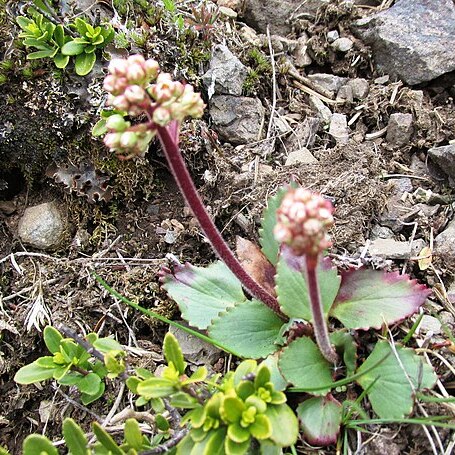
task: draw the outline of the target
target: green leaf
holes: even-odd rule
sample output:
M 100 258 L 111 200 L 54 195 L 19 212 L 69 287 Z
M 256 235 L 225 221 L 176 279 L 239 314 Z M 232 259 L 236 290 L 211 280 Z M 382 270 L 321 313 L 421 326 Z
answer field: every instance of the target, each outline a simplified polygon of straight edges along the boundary
M 33 434 L 28 436 L 24 441 L 23 446 L 23 455 L 59 455 L 58 451 L 49 440 L 49 439 L 41 435 Z
M 114 339 L 110 337 L 106 337 L 104 338 L 100 338 L 93 342 L 93 346 L 98 350 L 104 354 L 113 351 L 122 351 L 123 349 L 120 343 L 119 343 Z
M 92 70 L 94 65 L 96 61 L 96 56 L 94 53 L 86 54 L 88 53 L 83 53 L 76 56 L 75 63 L 75 67 L 76 73 L 80 76 L 84 76 L 88 74 Z
M 207 367 L 203 366 L 199 368 L 189 377 L 189 378 L 184 381 L 181 383 L 185 385 L 189 384 L 203 381 L 207 378 L 208 374 L 208 372 Z
M 39 50 L 45 50 L 52 51 L 55 49 L 45 42 L 42 41 L 34 38 L 28 38 L 23 41 L 24 46 L 33 47 Z
M 302 271 L 301 265 L 291 263 L 299 260 L 295 257 L 291 257 L 289 251 L 286 254 L 282 253 L 278 263 L 276 280 L 278 300 L 280 307 L 285 314 L 291 318 L 297 318 L 311 321 L 312 317 L 308 287 L 307 282 Z M 319 262 L 317 273 L 321 299 L 325 314 L 328 313 L 337 295 L 340 285 L 341 279 L 337 274 L 337 270 L 332 265 L 330 259 L 326 258 Z
M 64 44 L 62 48 L 61 49 L 61 53 L 65 55 L 71 56 L 78 55 L 84 52 L 85 44 L 81 44 L 76 42 L 73 40 Z
M 186 365 L 180 346 L 175 336 L 168 331 L 164 339 L 163 348 L 163 352 L 168 364 L 172 362 L 175 368 L 176 368 L 180 375 L 183 375 L 185 371 Z
M 262 363 L 266 365 L 269 369 L 271 374 L 271 382 L 273 383 L 275 391 L 284 391 L 287 387 L 288 383 L 283 376 L 280 371 L 278 367 L 279 354 L 278 352 L 268 356 Z
M 175 269 L 173 273 L 166 274 L 163 278 L 163 287 L 177 303 L 183 318 L 188 321 L 190 325 L 203 330 L 207 329 L 213 319 L 217 317 L 219 313 L 246 299 L 239 281 L 231 271 L 220 260 L 205 268 L 192 266 L 188 263 Z
M 75 27 L 78 33 L 83 36 L 86 34 L 87 30 L 87 22 L 81 18 L 77 17 L 73 26 L 74 27 Z
M 235 442 L 231 439 L 226 437 L 225 440 L 224 448 L 227 455 L 242 455 L 247 454 L 248 450 L 250 446 L 250 441 L 249 439 L 243 443 L 239 443 Z M 209 455 L 211 454 L 206 454 Z
M 385 323 L 389 325 L 405 318 L 416 312 L 425 301 L 431 292 L 428 288 L 419 284 L 414 280 L 410 280 L 407 275 L 401 275 L 397 272 L 388 272 L 364 269 L 360 269 L 344 273 L 342 277 L 342 282 L 338 296 L 329 314 L 341 321 L 345 327 L 352 329 L 365 329 L 374 328 L 378 329 Z
M 170 395 L 176 391 L 174 382 L 168 379 L 161 378 L 157 377 L 153 377 L 144 381 L 137 386 L 137 390 L 139 395 L 143 395 L 148 397 L 155 398 L 165 397 Z
M 414 394 L 413 387 L 416 391 L 427 388 L 431 388 L 435 385 L 437 377 L 431 367 L 411 349 L 395 345 L 396 352 L 400 360 L 398 360 L 390 345 L 387 341 L 379 341 L 371 353 L 356 373 L 362 373 L 380 362 L 378 365 L 358 378 L 357 382 L 366 390 L 373 409 L 380 418 L 389 419 L 399 419 L 408 415 L 412 412 L 414 401 Z
M 28 30 L 29 25 L 33 23 L 34 21 L 24 16 L 17 16 L 16 19 L 16 21 L 21 28 L 26 31 L 27 30 Z
M 44 356 L 39 358 L 33 363 L 38 366 L 44 368 L 55 368 L 62 366 L 57 364 L 54 361 L 54 356 Z
M 38 382 L 52 378 L 56 368 L 45 368 L 39 366 L 34 362 L 21 368 L 17 372 L 14 377 L 14 381 L 20 384 L 30 384 L 36 382 Z
M 202 455 L 225 455 L 224 446 L 224 441 L 226 437 L 226 428 L 220 428 L 211 434 L 208 438 L 207 445 L 206 443 L 204 454 Z
M 81 396 L 81 402 L 85 405 L 87 405 L 95 401 L 101 397 L 104 393 L 105 389 L 105 385 L 103 381 L 99 384 L 99 388 L 97 392 L 93 394 L 88 395 L 90 394 L 82 393 Z
M 60 351 L 60 343 L 63 337 L 58 330 L 51 326 L 45 326 L 43 333 L 44 341 L 48 350 L 53 354 Z
M 230 308 L 219 316 L 208 329 L 210 337 L 223 343 L 241 356 L 252 358 L 262 358 L 277 350 L 275 342 L 283 322 L 272 310 L 262 303 L 256 300 L 245 301 Z
M 107 132 L 106 121 L 105 119 L 101 119 L 97 122 L 96 122 L 92 129 L 92 136 L 97 137 L 98 137 L 106 133 Z
M 330 385 L 333 381 L 331 371 L 331 365 L 322 355 L 316 344 L 309 337 L 302 337 L 295 340 L 282 350 L 278 365 L 284 377 L 296 387 L 304 389 L 310 389 L 320 385 L 328 385 L 327 389 L 311 393 L 319 395 L 325 395 L 330 389 Z
M 66 418 L 63 423 L 63 434 L 67 447 L 72 455 L 86 455 L 90 454 L 90 450 L 88 448 L 88 441 L 83 431 L 80 426 L 76 424 L 74 420 L 70 418 Z
M 111 455 L 124 455 L 124 453 L 118 446 L 113 439 L 99 423 L 95 422 L 92 425 L 93 430 L 97 439 L 102 445 L 105 448 L 111 452 Z
M 260 455 L 281 455 L 283 454 L 282 447 L 278 446 L 268 439 L 266 440 L 261 440 L 260 443 Z
M 228 438 L 237 443 L 244 443 L 250 440 L 251 439 L 251 435 L 249 431 L 249 429 L 247 429 L 241 426 L 240 423 L 236 422 L 231 424 L 228 427 L 227 434 Z
M 143 441 L 142 434 L 138 423 L 136 419 L 130 418 L 125 421 L 124 434 L 125 440 L 129 446 L 138 451 L 142 449 Z
M 274 265 L 276 265 L 278 261 L 279 251 L 280 246 L 277 240 L 275 239 L 273 231 L 276 224 L 276 212 L 280 205 L 283 198 L 287 192 L 289 188 L 280 188 L 275 195 L 267 201 L 267 207 L 264 211 L 261 226 L 262 226 L 259 230 L 259 234 L 260 238 L 259 241 L 262 251 L 270 262 Z
M 298 405 L 297 410 L 297 414 L 301 423 L 301 427 L 306 440 L 312 445 L 325 446 L 336 443 L 340 428 L 342 416 L 342 405 L 334 398 L 330 394 L 325 397 L 319 397 L 311 398 Z
M 242 412 L 246 409 L 245 405 L 242 400 L 234 396 L 227 396 L 223 401 L 220 409 L 220 413 L 223 419 L 230 423 L 237 422 L 242 417 Z M 242 441 L 236 441 L 239 442 L 244 442 Z
M 357 352 L 357 347 L 353 337 L 347 332 L 338 331 L 330 334 L 330 340 L 335 346 L 336 350 L 343 353 L 343 360 L 346 367 L 346 376 L 348 377 L 354 374 L 356 368 Z
M 100 377 L 94 373 L 90 373 L 85 376 L 80 380 L 78 381 L 77 386 L 80 391 L 89 395 L 93 395 L 97 393 L 99 389 L 101 381 Z
M 70 57 L 64 55 L 60 53 L 54 56 L 53 60 L 56 67 L 62 69 L 66 68 L 67 64 L 68 65 Z
M 272 428 L 271 423 L 267 416 L 261 414 L 256 416 L 254 423 L 248 427 L 248 429 L 253 437 L 259 440 L 271 438 L 270 437 L 272 434 Z
M 296 443 L 299 431 L 298 422 L 297 418 L 293 410 L 286 404 L 279 405 L 268 405 L 265 414 L 269 420 L 272 428 L 272 432 L 270 439 L 279 446 L 286 447 L 290 446 Z
M 191 396 L 184 392 L 178 392 L 171 395 L 170 404 L 173 407 L 185 409 L 193 409 L 199 406 L 197 399 Z
M 29 60 L 33 60 L 37 59 L 46 58 L 52 57 L 55 53 L 55 50 L 40 50 L 40 51 L 29 53 L 26 58 Z
M 60 24 L 56 26 L 56 27 L 53 34 L 53 37 L 59 48 L 62 48 L 64 46 L 65 42 L 65 34 L 63 26 Z

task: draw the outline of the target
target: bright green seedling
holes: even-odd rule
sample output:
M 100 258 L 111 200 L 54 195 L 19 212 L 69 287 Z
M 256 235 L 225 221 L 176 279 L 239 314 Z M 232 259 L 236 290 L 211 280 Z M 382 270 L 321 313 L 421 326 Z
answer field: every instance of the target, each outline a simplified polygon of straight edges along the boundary
M 74 24 L 70 24 L 70 27 L 75 29 L 80 36 L 72 39 L 66 43 L 62 48 L 62 53 L 67 56 L 75 56 L 75 70 L 78 75 L 83 76 L 87 74 L 92 70 L 96 60 L 96 51 L 102 49 L 108 44 L 113 41 L 115 34 L 113 27 L 110 25 L 94 27 L 82 18 L 76 18 Z
M 52 58 L 57 68 L 65 68 L 69 61 L 69 56 L 62 54 L 62 47 L 72 38 L 66 35 L 62 24 L 55 25 L 44 17 L 43 15 L 36 12 L 30 12 L 31 17 L 19 16 L 15 19 L 22 30 L 18 37 L 23 38 L 23 44 L 28 48 L 36 49 L 36 51 L 28 54 L 27 59 L 31 60 L 45 58 Z
M 60 385 L 75 386 L 80 391 L 82 403 L 86 405 L 98 399 L 103 395 L 105 388 L 104 378 L 114 378 L 125 372 L 125 365 L 123 360 L 124 352 L 116 341 L 110 338 L 100 338 L 93 333 L 87 335 L 86 342 L 89 346 L 93 346 L 102 356 L 102 360 L 94 358 L 88 350 L 70 338 L 64 338 L 60 332 L 51 326 L 47 326 L 44 330 L 44 339 L 46 346 L 52 355 L 40 357 L 32 363 L 23 367 L 16 373 L 14 380 L 20 384 L 29 384 L 49 379 L 55 379 Z

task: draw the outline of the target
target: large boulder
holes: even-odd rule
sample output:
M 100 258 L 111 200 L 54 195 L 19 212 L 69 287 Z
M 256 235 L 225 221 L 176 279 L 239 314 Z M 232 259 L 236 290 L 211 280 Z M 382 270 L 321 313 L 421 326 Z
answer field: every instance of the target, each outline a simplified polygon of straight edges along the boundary
M 373 49 L 375 63 L 379 71 L 401 80 L 408 84 L 413 85 L 432 80 L 443 74 L 455 70 L 455 6 L 453 0 L 398 0 L 393 7 L 370 17 L 359 20 L 354 25 L 355 32 Z

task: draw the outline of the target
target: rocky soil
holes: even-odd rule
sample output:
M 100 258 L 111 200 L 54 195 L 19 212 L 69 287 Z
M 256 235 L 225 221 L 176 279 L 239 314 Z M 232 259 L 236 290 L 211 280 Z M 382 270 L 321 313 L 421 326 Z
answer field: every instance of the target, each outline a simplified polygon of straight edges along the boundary
M 201 8 L 201 1 L 175 2 L 186 24 L 182 32 L 159 2 L 151 1 L 147 8 L 137 1 L 108 3 L 85 1 L 74 4 L 70 14 L 82 10 L 105 17 L 127 41 L 123 48 L 111 46 L 104 57 L 141 53 L 156 59 L 178 78 L 192 82 L 203 95 L 207 105 L 205 118 L 182 125 L 182 151 L 214 220 L 232 245 L 237 234 L 254 241 L 266 198 L 291 179 L 330 198 L 336 206 L 332 255 L 342 267 L 353 263 L 409 273 L 434 289 L 419 330 L 422 345 L 439 345 L 444 361 L 431 357 L 447 395 L 454 391 L 455 261 L 455 107 L 455 5 L 453 0 L 222 0 L 204 2 L 209 10 L 218 12 L 213 25 L 201 22 L 190 7 Z M 159 287 L 157 273 L 170 255 L 195 264 L 207 264 L 214 256 L 170 176 L 158 144 L 153 144 L 144 159 L 119 162 L 90 132 L 106 100 L 101 85 L 107 62 L 101 58 L 87 77 L 76 76 L 71 67 L 60 73 L 47 61 L 27 62 L 14 21 L 20 6 L 13 2 L 0 14 L 1 60 L 16 62 L 12 69 L 0 64 L 0 73 L 6 75 L 0 94 L 0 389 L 4 398 L 0 411 L 0 443 L 16 455 L 26 434 L 39 431 L 58 439 L 62 419 L 69 415 L 88 424 L 93 418 L 70 391 L 49 386 L 18 386 L 12 379 L 18 368 L 44 354 L 41 332 L 43 325 L 64 323 L 80 333 L 96 331 L 105 336 L 113 334 L 128 348 L 135 363 L 156 368 L 162 363 L 160 341 L 167 328 L 126 308 L 100 288 L 91 274 L 94 270 L 124 295 L 169 317 L 179 317 L 174 305 Z M 352 434 L 349 451 L 361 454 L 435 453 L 420 426 L 371 426 L 371 434 Z M 181 335 L 189 362 L 208 363 L 221 370 L 226 360 L 221 353 L 203 349 Z M 106 400 L 91 407 L 90 412 L 102 417 L 129 397 L 114 382 Z M 439 453 L 452 454 L 455 438 L 449 431 L 439 430 Z M 453 414 L 453 407 L 428 408 L 430 413 Z M 314 449 L 302 443 L 298 453 L 313 453 Z M 413 324 L 409 321 L 394 329 L 398 333 Z M 334 446 L 319 453 L 336 453 Z

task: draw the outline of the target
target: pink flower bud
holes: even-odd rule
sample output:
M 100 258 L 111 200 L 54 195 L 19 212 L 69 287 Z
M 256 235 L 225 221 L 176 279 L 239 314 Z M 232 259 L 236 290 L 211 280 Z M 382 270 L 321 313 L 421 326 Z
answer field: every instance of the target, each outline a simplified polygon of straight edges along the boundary
M 128 66 L 127 61 L 123 59 L 117 58 L 110 60 L 110 62 L 108 68 L 109 73 L 110 73 L 116 76 L 125 76 Z
M 135 54 L 128 57 L 127 61 L 128 65 L 138 65 L 143 66 L 145 63 L 146 62 L 143 56 L 139 54 Z
M 160 69 L 158 62 L 152 59 L 149 59 L 145 61 L 145 70 L 148 78 L 152 80 L 155 80 L 159 73 Z
M 153 113 L 153 121 L 157 124 L 161 126 L 164 126 L 168 124 L 171 120 L 172 119 L 169 111 L 170 110 L 163 107 L 157 107 Z
M 115 97 L 114 97 L 110 104 L 117 110 L 122 111 L 126 111 L 126 113 L 129 109 L 130 104 L 125 96 L 126 95 L 120 95 Z
M 123 117 L 119 114 L 114 114 L 108 118 L 106 122 L 106 126 L 108 129 L 113 130 L 117 132 L 121 132 L 127 130 L 125 129 L 129 126 L 129 122 L 126 122 Z
M 118 77 L 116 80 L 115 84 L 114 89 L 111 93 L 114 95 L 122 95 L 128 85 L 128 82 L 126 78 L 124 77 Z
M 139 84 L 144 83 L 146 78 L 146 74 L 145 70 L 142 65 L 137 64 L 133 64 L 128 67 L 126 75 L 127 78 L 129 83 L 134 84 Z
M 108 74 L 104 80 L 103 86 L 106 91 L 108 92 L 112 92 L 115 90 L 115 86 L 117 79 L 115 75 L 110 74 L 109 76 Z
M 144 89 L 138 85 L 129 85 L 125 90 L 124 95 L 128 101 L 132 104 L 138 104 L 143 102 L 146 98 L 146 93 Z
M 115 149 L 120 147 L 120 143 L 121 133 L 109 133 L 105 135 L 104 139 L 104 143 L 107 147 L 111 149 Z

